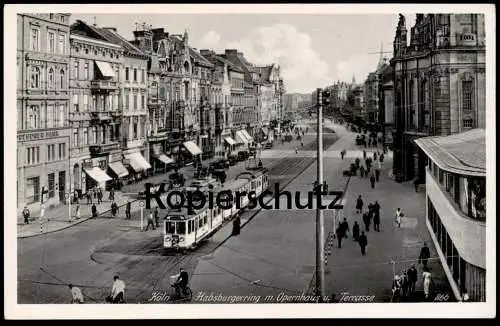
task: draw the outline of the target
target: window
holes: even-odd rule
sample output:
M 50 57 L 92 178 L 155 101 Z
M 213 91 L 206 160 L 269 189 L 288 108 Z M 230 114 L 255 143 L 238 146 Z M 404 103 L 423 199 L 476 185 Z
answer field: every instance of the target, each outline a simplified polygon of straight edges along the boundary
M 73 129 L 73 145 L 74 147 L 78 147 L 78 142 L 79 144 L 78 137 L 78 129 Z
M 463 122 L 463 127 L 466 128 L 472 128 L 473 126 L 473 120 L 471 119 L 464 119 Z
M 55 190 L 54 192 L 55 184 L 55 174 L 53 173 L 49 173 L 48 176 L 48 198 L 53 198 L 54 196 Z
M 38 106 L 32 105 L 34 106 L 30 106 L 28 110 L 27 129 L 35 129 L 39 127 L 39 122 L 40 124 L 39 117 L 40 111 Z
M 92 143 L 95 144 L 97 143 L 97 127 L 95 126 L 93 127 L 92 128 Z
M 31 41 L 30 49 L 33 51 L 39 51 L 40 49 L 40 33 L 39 29 L 35 28 L 32 28 L 31 31 L 31 38 L 30 43 Z
M 129 69 L 127 66 L 125 69 L 125 80 L 128 81 L 129 81 Z
M 134 68 L 133 73 L 133 81 L 136 82 L 137 82 L 137 69 Z
M 62 15 L 60 19 L 61 21 L 62 22 L 64 23 L 65 21 L 65 17 L 63 16 Z
M 471 81 L 462 81 L 462 107 L 464 111 L 471 111 L 473 108 L 473 82 Z
M 89 143 L 89 141 L 88 128 L 84 128 L 83 131 L 84 132 L 83 137 L 83 145 L 88 145 Z
M 144 111 L 145 107 L 145 96 L 141 96 L 141 109 L 143 109 Z
M 136 121 L 134 121 L 133 126 L 133 139 L 137 139 L 138 137 L 138 125 Z
M 48 75 L 48 81 L 49 87 L 53 88 L 54 86 L 55 79 L 54 76 L 54 70 L 51 68 L 49 68 Z
M 78 103 L 79 99 L 78 94 L 73 94 L 73 106 L 74 112 L 79 112 L 79 101 Z
M 27 178 L 26 181 L 26 189 L 25 193 L 26 201 L 28 204 L 36 202 L 39 200 L 39 195 L 40 191 L 39 186 L 39 177 L 34 177 L 32 178 Z
M 89 79 L 89 63 L 87 62 L 85 62 L 84 67 L 84 79 L 87 80 Z
M 89 50 L 87 47 L 85 50 L 85 54 L 88 55 L 89 54 Z
M 145 71 L 143 68 L 141 71 L 141 83 L 144 83 L 145 79 Z
M 49 18 L 52 20 L 54 18 L 54 14 L 52 12 L 50 15 L 49 13 Z
M 59 37 L 59 52 L 60 54 L 64 54 L 65 52 L 66 41 L 65 40 L 65 36 L 64 34 L 60 34 Z
M 60 88 L 63 89 L 66 87 L 65 80 L 65 73 L 63 69 L 61 69 L 60 72 Z
M 74 63 L 73 77 L 78 80 L 79 78 L 79 63 L 80 62 L 76 61 Z
M 26 159 L 27 164 L 34 164 L 39 163 L 40 153 L 40 148 L 38 147 L 28 147 L 30 148 L 26 148 L 27 152 L 27 161 Z
M 48 35 L 48 40 L 49 52 L 51 53 L 55 53 L 55 34 L 53 32 L 49 32 Z
M 41 75 L 39 67 L 32 67 L 31 74 L 31 88 L 40 88 Z
M 59 159 L 64 159 L 66 156 L 66 152 L 65 143 L 60 143 L 59 146 Z M 84 131 L 84 135 L 86 135 L 86 133 L 87 129 L 85 127 Z M 85 137 L 84 139 L 84 144 L 85 142 Z
M 129 107 L 129 95 L 127 94 L 125 94 L 125 107 L 128 111 Z
M 83 96 L 83 110 L 86 111 L 88 110 L 88 96 L 89 95 L 85 94 Z
M 138 99 L 137 95 L 135 95 L 133 96 L 134 110 L 137 110 L 138 106 Z
M 92 98 L 93 103 L 92 104 L 92 110 L 97 111 L 97 99 L 96 95 L 93 95 Z
M 53 145 L 48 145 L 47 148 L 47 161 L 52 161 L 53 158 L 52 157 L 51 152 L 52 154 L 51 150 L 51 146 Z
M 47 108 L 47 118 L 46 116 L 47 122 L 47 128 L 53 128 L 55 127 L 54 120 L 55 120 L 54 113 L 54 109 L 55 109 L 54 105 L 48 105 Z

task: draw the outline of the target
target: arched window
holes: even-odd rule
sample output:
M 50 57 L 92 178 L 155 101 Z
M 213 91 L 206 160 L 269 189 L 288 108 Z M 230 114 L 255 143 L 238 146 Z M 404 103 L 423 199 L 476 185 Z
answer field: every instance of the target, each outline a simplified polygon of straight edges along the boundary
M 40 69 L 38 67 L 34 67 L 32 68 L 31 79 L 31 88 L 40 88 L 40 77 L 41 77 L 40 73 Z
M 29 107 L 27 117 L 27 122 L 26 120 L 27 125 L 27 129 L 35 129 L 39 127 L 39 123 L 40 121 L 39 117 L 40 111 L 38 107 L 39 106 L 33 105 Z
M 51 68 L 50 67 L 48 74 L 48 79 L 49 87 L 54 87 L 54 70 Z
M 189 74 L 190 70 L 189 69 L 189 63 L 186 61 L 184 64 L 184 72 L 185 74 Z
M 61 69 L 59 74 L 60 76 L 60 87 L 61 89 L 65 88 L 65 73 L 63 69 Z

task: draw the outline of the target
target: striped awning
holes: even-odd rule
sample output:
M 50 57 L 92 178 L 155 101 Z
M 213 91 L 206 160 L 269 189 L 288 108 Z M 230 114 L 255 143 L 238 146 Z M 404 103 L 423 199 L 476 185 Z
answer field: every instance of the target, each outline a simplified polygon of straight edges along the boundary
M 202 152 L 200 148 L 192 141 L 188 141 L 183 143 L 184 147 L 193 155 L 197 155 L 202 154 Z
M 151 168 L 151 166 L 142 155 L 138 152 L 134 153 L 125 155 L 125 158 L 130 160 L 130 164 L 134 171 L 139 172 L 147 170 Z
M 128 172 L 126 168 L 120 161 L 116 162 L 109 163 L 109 166 L 111 169 L 119 178 L 124 177 L 128 175 Z
M 91 169 L 84 169 L 84 170 L 87 174 L 88 175 L 98 183 L 100 184 L 110 180 L 112 180 L 113 179 L 102 170 L 98 167 L 94 167 Z
M 236 144 L 236 142 L 233 138 L 229 137 L 225 137 L 224 139 L 228 144 L 232 146 Z
M 161 154 L 155 157 L 157 158 L 157 159 L 166 164 L 174 163 L 175 161 L 171 158 L 165 155 L 166 154 Z

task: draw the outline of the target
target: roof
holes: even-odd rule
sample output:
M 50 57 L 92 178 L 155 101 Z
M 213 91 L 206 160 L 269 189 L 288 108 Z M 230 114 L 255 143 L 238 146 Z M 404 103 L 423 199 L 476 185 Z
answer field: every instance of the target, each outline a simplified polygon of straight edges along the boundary
M 258 70 L 260 74 L 260 81 L 263 82 L 270 82 L 270 77 L 272 72 L 273 66 L 267 66 L 263 67 L 257 67 Z
M 214 55 L 213 58 L 218 61 L 227 65 L 232 70 L 237 72 L 244 73 L 244 71 L 239 67 L 231 62 L 232 61 L 227 60 L 219 55 Z
M 208 67 L 213 67 L 213 64 L 206 59 L 199 53 L 192 48 L 188 46 L 190 54 L 194 59 L 195 61 L 203 66 Z
M 136 47 L 129 42 L 124 38 L 117 33 L 111 31 L 103 28 L 101 28 L 93 27 L 98 30 L 100 34 L 104 37 L 109 41 L 118 45 L 122 46 L 127 53 L 134 55 L 146 56 L 146 54 Z
M 447 136 L 435 136 L 420 138 L 415 140 L 418 145 L 438 166 L 444 170 L 462 175 L 481 176 L 486 176 L 486 153 L 485 130 L 481 128 L 477 128 L 472 130 Z

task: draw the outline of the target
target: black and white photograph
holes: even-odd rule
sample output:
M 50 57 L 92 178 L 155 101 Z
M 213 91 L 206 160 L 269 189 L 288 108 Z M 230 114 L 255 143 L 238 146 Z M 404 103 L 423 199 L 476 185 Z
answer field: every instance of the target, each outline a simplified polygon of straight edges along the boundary
M 121 5 L 70 4 L 6 5 L 4 12 L 4 243 L 5 307 L 7 319 L 168 318 L 387 317 L 475 317 L 496 317 L 496 254 L 495 25 L 495 5 L 311 4 L 133 4 Z

